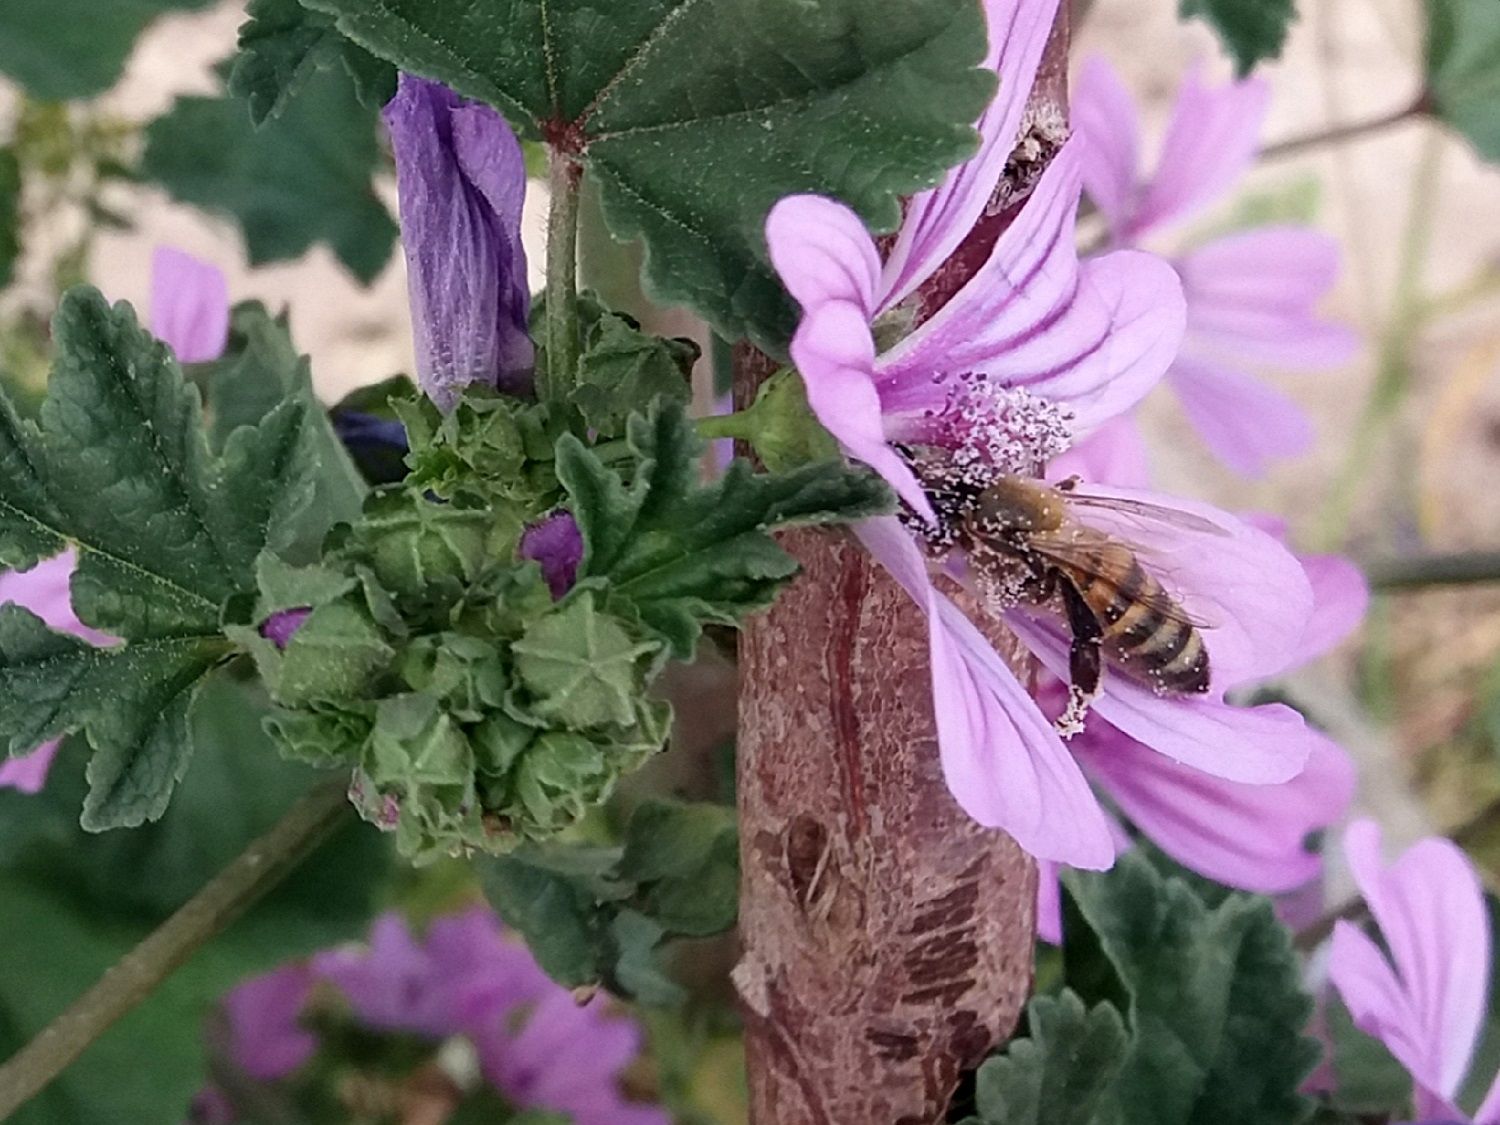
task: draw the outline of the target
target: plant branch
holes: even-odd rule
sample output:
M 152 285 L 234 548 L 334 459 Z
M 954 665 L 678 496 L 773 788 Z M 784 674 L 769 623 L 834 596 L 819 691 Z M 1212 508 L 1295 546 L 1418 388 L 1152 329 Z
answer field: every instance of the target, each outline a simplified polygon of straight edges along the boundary
M 1383 590 L 1413 590 L 1431 587 L 1500 582 L 1500 551 L 1473 551 L 1442 554 L 1427 554 L 1381 560 L 1366 564 L 1365 572 L 1372 587 Z
M 100 980 L 0 1067 L 0 1120 L 4 1119 L 47 1086 L 108 1028 L 142 1002 L 172 973 L 262 895 L 277 884 L 328 835 L 347 806 L 346 784 L 342 777 L 320 785 L 299 800 L 271 829 L 258 838 L 167 920 L 103 974 Z
M 1429 113 L 1429 102 L 1425 94 L 1405 106 L 1385 114 L 1366 120 L 1333 126 L 1271 144 L 1261 150 L 1259 159 L 1266 161 L 1299 155 L 1312 150 L 1360 139 L 1385 130 L 1403 122 Z
M 581 169 L 567 154 L 553 150 L 549 158 L 550 211 L 548 216 L 546 298 L 544 338 L 546 352 L 546 382 L 539 389 L 541 400 L 551 403 L 565 403 L 576 383 L 579 357 L 578 296 L 577 288 L 579 213 Z

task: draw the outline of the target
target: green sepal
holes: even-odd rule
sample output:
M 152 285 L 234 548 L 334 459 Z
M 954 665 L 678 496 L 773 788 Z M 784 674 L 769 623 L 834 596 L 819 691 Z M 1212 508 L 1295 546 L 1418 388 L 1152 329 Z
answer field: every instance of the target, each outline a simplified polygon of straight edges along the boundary
M 571 434 L 558 440 L 557 473 L 569 495 L 586 548 L 579 577 L 608 579 L 609 604 L 628 604 L 646 626 L 661 635 L 676 658 L 690 659 L 704 623 L 735 625 L 750 613 L 768 607 L 783 584 L 796 573 L 796 564 L 769 536 L 771 528 L 856 520 L 890 511 L 893 502 L 886 486 L 871 474 L 836 461 L 804 465 L 784 473 L 755 474 L 748 462 L 737 458 L 715 482 L 699 484 L 698 463 L 703 445 L 679 405 L 657 402 L 647 415 L 633 414 L 626 429 L 631 461 L 616 469 Z

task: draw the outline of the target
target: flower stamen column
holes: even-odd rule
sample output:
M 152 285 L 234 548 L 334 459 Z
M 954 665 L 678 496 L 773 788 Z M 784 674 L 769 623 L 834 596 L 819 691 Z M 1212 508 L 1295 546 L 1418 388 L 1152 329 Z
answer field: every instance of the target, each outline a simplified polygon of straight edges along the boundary
M 1034 940 L 1035 868 L 1006 835 L 979 827 L 957 806 L 942 776 L 933 717 L 926 623 L 913 602 L 852 537 L 794 531 L 781 540 L 805 570 L 769 613 L 752 621 L 742 636 L 738 785 L 742 870 L 740 925 L 745 954 L 735 974 L 745 1020 L 752 1125 L 937 1125 L 961 1076 L 1012 1030 L 1029 992 Z M 1033 93 L 1028 120 L 1058 122 L 1065 111 L 1066 14 L 1059 16 Z M 742 348 L 736 355 L 736 394 L 746 403 L 771 367 L 758 353 Z M 1007 206 L 970 236 L 990 244 L 1014 208 Z M 1022 647 L 1002 637 L 1000 652 L 1019 671 L 1029 667 Z M 981 264 L 986 254 L 961 250 L 953 260 Z M 930 284 L 952 293 L 956 279 L 940 273 Z

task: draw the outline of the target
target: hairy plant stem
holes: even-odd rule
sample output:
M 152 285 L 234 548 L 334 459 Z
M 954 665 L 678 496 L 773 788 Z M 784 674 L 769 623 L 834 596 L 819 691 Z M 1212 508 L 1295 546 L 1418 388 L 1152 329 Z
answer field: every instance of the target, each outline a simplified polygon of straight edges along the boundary
M 554 150 L 549 156 L 549 177 L 550 199 L 547 234 L 546 302 L 544 332 L 546 359 L 546 378 L 538 393 L 544 402 L 560 404 L 566 402 L 577 381 L 580 344 L 577 281 L 581 167 L 564 153 Z
M 977 825 L 958 806 L 945 785 L 938 751 L 926 624 L 921 611 L 850 535 L 799 530 L 780 537 L 804 570 L 768 613 L 753 619 L 741 635 L 737 783 L 741 852 L 740 961 L 733 974 L 744 1017 L 751 1125 L 936 1125 L 944 1120 L 960 1077 L 1011 1034 L 1029 993 L 1034 951 L 1036 866 L 1006 835 Z M 1002 179 L 997 204 L 919 294 L 923 315 L 930 315 L 983 263 L 1025 187 Z M 1066 106 L 1067 4 L 1062 6 L 1033 96 L 1034 120 L 1060 122 Z M 743 345 L 736 349 L 735 400 L 743 410 L 777 365 Z M 1030 659 L 1013 637 L 995 628 L 996 649 L 1024 682 L 1033 674 Z
M 1404 398 L 1409 382 L 1412 347 L 1424 321 L 1422 276 L 1432 237 L 1444 139 L 1438 131 L 1431 131 L 1426 139 L 1412 175 L 1410 200 L 1400 248 L 1396 284 L 1387 323 L 1380 337 L 1376 376 L 1369 391 L 1342 466 L 1329 489 L 1321 519 L 1318 539 L 1327 550 L 1341 548 L 1352 514 L 1356 496 L 1380 446 L 1384 430 Z
M 174 914 L 104 973 L 100 980 L 0 1067 L 0 1121 L 4 1119 L 43 1089 L 108 1028 L 151 995 L 163 981 L 267 891 L 276 885 L 325 839 L 347 807 L 346 779 L 340 778 L 319 785 L 297 802 L 274 826 L 252 843 Z
M 1319 148 L 1346 143 L 1384 131 L 1398 124 L 1426 115 L 1430 110 L 1429 100 L 1424 93 L 1408 105 L 1366 120 L 1333 126 L 1271 144 L 1261 150 L 1259 157 L 1262 161 L 1270 161 L 1302 154 Z

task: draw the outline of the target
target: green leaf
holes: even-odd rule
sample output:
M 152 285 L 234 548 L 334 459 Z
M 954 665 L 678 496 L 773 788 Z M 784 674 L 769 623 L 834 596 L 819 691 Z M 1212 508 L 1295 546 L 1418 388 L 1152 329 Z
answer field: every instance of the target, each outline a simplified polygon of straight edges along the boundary
M 1108 873 L 1067 872 L 1064 884 L 1129 996 L 1128 1017 L 1133 1039 L 1124 1070 L 1115 1086 L 1118 1114 L 1109 1120 L 1136 1125 L 1285 1122 L 1290 1125 L 1308 1118 L 1314 1106 L 1297 1089 L 1320 1055 L 1316 1042 L 1301 1035 L 1312 1010 L 1312 1001 L 1301 989 L 1299 968 L 1286 931 L 1278 924 L 1268 901 L 1236 894 L 1210 909 L 1182 881 L 1164 878 L 1145 858 L 1127 852 Z
M 979 1116 L 967 1125 L 1091 1125 L 1100 1120 L 1100 1108 L 1110 1103 L 1115 1085 L 1125 1061 L 1130 1040 L 1119 1012 L 1106 1002 L 1088 1009 L 1075 993 L 1065 990 L 1060 995 L 1038 997 L 1027 1006 L 1028 1036 L 1012 1040 L 1003 1054 L 987 1060 L 978 1070 L 976 1095 Z
M 893 230 L 900 218 L 899 197 L 938 182 L 945 168 L 971 155 L 977 139 L 971 125 L 994 90 L 993 76 L 977 70 L 985 39 L 981 8 L 970 0 L 928 0 L 916 5 L 882 0 L 649 0 L 604 6 L 590 0 L 505 0 L 486 6 L 463 0 L 304 0 L 308 7 L 337 15 L 339 29 L 375 54 L 501 109 L 525 138 L 545 137 L 579 156 L 599 188 L 605 219 L 618 237 L 645 241 L 647 287 L 659 301 L 688 303 L 731 340 L 747 334 L 760 345 L 780 350 L 793 322 L 791 307 L 768 265 L 762 233 L 764 217 L 775 200 L 796 192 L 818 192 L 844 198 L 879 232 Z
M 1324 1001 L 1324 1017 L 1336 1084 L 1330 1100 L 1334 1108 L 1353 1114 L 1399 1120 L 1411 1104 L 1413 1088 L 1410 1075 L 1381 1042 L 1358 1029 L 1336 990 L 1330 987 Z M 1483 1073 L 1488 1082 L 1494 1072 L 1492 1068 Z M 1470 1073 L 1478 1073 L 1478 1068 L 1471 1065 Z
M 1294 0 L 1180 0 L 1179 16 L 1183 19 L 1198 17 L 1210 24 L 1218 34 L 1226 50 L 1235 61 L 1238 75 L 1243 78 L 1261 61 L 1280 57 L 1290 25 L 1296 17 Z
M 20 253 L 21 216 L 20 211 L 21 181 L 20 167 L 13 148 L 0 148 L 0 289 L 9 284 L 14 274 L 14 267 Z
M 73 606 L 82 622 L 126 640 L 125 645 L 97 648 L 51 632 L 29 612 L 14 606 L 0 608 L 0 729 L 11 753 L 21 753 L 45 739 L 82 729 L 95 749 L 83 822 L 92 829 L 140 823 L 160 816 L 191 752 L 190 715 L 201 678 L 231 651 L 219 631 L 222 606 L 255 590 L 255 561 L 262 551 L 284 545 L 311 491 L 302 408 L 290 401 L 233 434 L 215 459 L 204 437 L 197 393 L 186 384 L 168 349 L 141 330 L 127 304 L 109 308 L 95 290 L 75 290 L 64 297 L 53 326 L 57 358 L 37 425 L 20 421 L 7 403 L 0 403 L 0 556 L 7 565 L 25 567 L 72 544 L 79 554 L 71 585 Z
M 380 105 L 395 92 L 395 68 L 377 59 L 338 33 L 330 16 L 308 10 L 296 0 L 251 0 L 246 9 L 247 19 L 238 32 L 240 53 L 235 59 L 228 83 L 229 92 L 246 99 L 253 122 L 258 126 L 280 114 L 309 76 L 325 66 L 344 65 L 358 86 L 361 103 Z
M 1500 7 L 1485 0 L 1426 0 L 1427 24 L 1426 44 L 1427 96 L 1437 116 L 1462 134 L 1485 160 L 1500 161 Z
M 632 636 L 623 623 L 597 610 L 594 593 L 587 589 L 532 625 L 513 647 L 517 672 L 534 699 L 530 709 L 539 717 L 580 731 L 609 726 L 630 726 L 635 720 L 635 700 L 644 690 L 646 673 L 659 646 Z
M 360 281 L 370 283 L 390 258 L 397 226 L 370 183 L 382 160 L 374 112 L 360 104 L 345 73 L 321 68 L 305 77 L 298 96 L 290 101 L 273 123 L 256 130 L 243 100 L 231 96 L 178 98 L 169 112 L 148 126 L 141 169 L 145 177 L 162 185 L 175 199 L 231 217 L 241 227 L 251 264 L 293 259 L 325 242 Z
M 691 396 L 690 373 L 700 353 L 695 343 L 684 339 L 669 340 L 643 333 L 633 321 L 623 315 L 604 313 L 592 328 L 580 361 L 578 383 L 571 398 L 589 427 L 608 439 L 622 433 L 628 415 L 659 397 L 686 405 Z
M 629 447 L 634 456 L 629 484 L 620 470 L 606 466 L 597 454 L 571 435 L 561 438 L 557 448 L 557 473 L 568 493 L 586 546 L 579 578 L 608 577 L 610 597 L 629 603 L 647 626 L 662 634 L 676 657 L 690 659 L 703 621 L 733 625 L 749 613 L 769 606 L 779 588 L 796 572 L 796 564 L 767 533 L 774 527 L 853 520 L 890 510 L 890 494 L 875 476 L 834 461 L 810 464 L 779 474 L 755 474 L 747 461 L 736 459 L 722 476 L 708 486 L 698 484 L 698 461 L 703 445 L 678 405 L 657 403 L 648 416 L 633 415 L 627 427 Z
M 668 1006 L 681 1002 L 685 994 L 662 965 L 664 943 L 678 936 L 708 936 L 732 929 L 737 917 L 738 847 L 732 810 L 653 799 L 637 807 L 627 825 L 623 848 L 558 844 L 528 845 L 507 856 L 479 862 L 484 892 L 501 916 L 526 939 L 539 963 L 557 982 L 575 988 L 603 984 L 646 1003 Z
M 219 679 L 206 686 L 196 710 L 195 740 L 226 752 L 200 756 L 161 822 L 128 832 L 93 835 L 77 825 L 77 808 L 83 797 L 86 748 L 80 738 L 63 745 L 43 791 L 33 796 L 0 790 L 0 901 L 0 930 L 8 971 L 0 975 L 0 1053 L 7 1056 L 97 980 L 104 971 L 273 822 L 317 779 L 311 770 L 281 762 L 259 729 L 265 701 L 257 693 Z M 109 1125 L 114 1122 L 183 1122 L 190 1096 L 204 1081 L 202 1016 L 232 985 L 277 963 L 363 934 L 390 866 L 387 842 L 351 817 L 332 838 L 227 932 L 209 943 L 136 1009 L 103 1035 L 44 1094 L 7 1121 L 20 1125 Z M 149 1044 L 149 1065 L 143 1065 L 142 1044 Z
M 207 9 L 213 0 L 85 0 L 5 0 L 0 6 L 0 72 L 13 77 L 37 100 L 58 101 L 91 97 L 113 87 L 139 34 L 154 19 L 167 12 Z
M 368 489 L 313 389 L 309 359 L 298 352 L 292 342 L 286 315 L 273 318 L 259 302 L 246 302 L 233 309 L 228 343 L 223 357 L 207 366 L 207 403 L 210 416 L 210 438 L 215 448 L 222 448 L 237 428 L 258 425 L 288 398 L 302 406 L 309 435 L 310 453 L 317 461 L 313 496 L 290 534 L 291 541 L 305 546 L 300 553 L 310 555 L 333 524 L 358 518 Z

